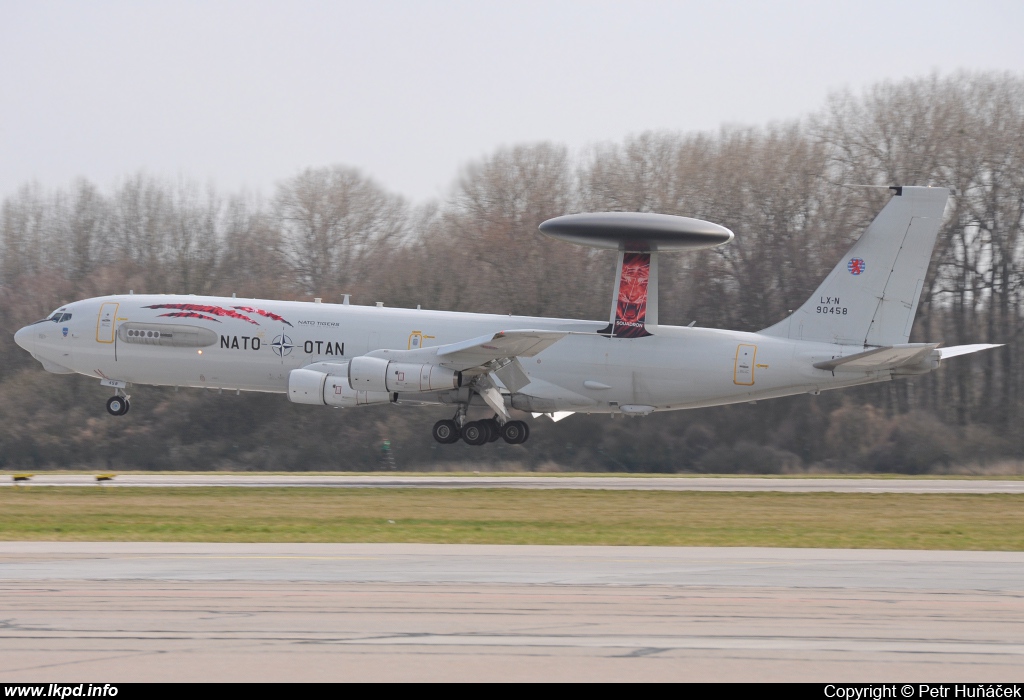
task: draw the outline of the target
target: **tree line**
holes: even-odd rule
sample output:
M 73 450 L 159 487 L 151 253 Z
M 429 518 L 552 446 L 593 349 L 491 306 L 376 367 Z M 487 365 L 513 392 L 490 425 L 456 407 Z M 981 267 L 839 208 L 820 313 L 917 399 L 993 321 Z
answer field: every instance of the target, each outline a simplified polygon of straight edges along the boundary
M 797 121 L 703 133 L 650 132 L 576 151 L 548 142 L 501 148 L 462 169 L 445 200 L 414 204 L 350 166 L 312 168 L 279 182 L 272 194 L 226 193 L 191 182 L 133 173 L 106 191 L 84 178 L 57 190 L 30 183 L 3 199 L 0 216 L 0 468 L 99 466 L 163 469 L 371 469 L 394 463 L 406 469 L 458 468 L 468 463 L 513 464 L 532 469 L 731 472 L 823 470 L 928 472 L 990 465 L 1024 458 L 1024 367 L 1020 350 L 1024 261 L 1024 75 L 960 73 L 877 84 L 861 93 L 837 92 L 817 112 Z M 997 350 L 948 362 L 930 376 L 762 404 L 659 414 L 643 419 L 575 416 L 555 426 L 541 418 L 528 445 L 489 449 L 433 445 L 427 427 L 448 410 L 381 407 L 336 412 L 292 405 L 282 398 L 143 388 L 130 416 L 112 420 L 102 410 L 102 390 L 89 378 L 49 376 L 10 339 L 14 330 L 70 300 L 112 293 L 172 293 L 337 301 L 350 293 L 353 303 L 597 319 L 606 318 L 612 295 L 613 254 L 545 239 L 536 229 L 547 218 L 580 211 L 645 211 L 690 216 L 720 223 L 736 232 L 734 243 L 712 251 L 661 257 L 660 322 L 755 331 L 770 325 L 802 303 L 886 202 L 891 185 L 942 185 L 953 189 L 910 341 L 1006 344 Z M 382 459 L 382 441 L 390 440 L 393 458 Z

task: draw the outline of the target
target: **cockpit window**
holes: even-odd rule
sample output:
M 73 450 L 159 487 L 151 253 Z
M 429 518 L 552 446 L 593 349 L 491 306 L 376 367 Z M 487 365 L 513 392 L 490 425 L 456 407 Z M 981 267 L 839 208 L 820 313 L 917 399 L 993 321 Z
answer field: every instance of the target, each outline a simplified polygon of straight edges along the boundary
M 61 323 L 69 321 L 72 317 L 72 314 L 68 313 L 56 312 L 49 317 L 37 321 L 29 325 L 35 325 L 41 323 L 48 322 Z

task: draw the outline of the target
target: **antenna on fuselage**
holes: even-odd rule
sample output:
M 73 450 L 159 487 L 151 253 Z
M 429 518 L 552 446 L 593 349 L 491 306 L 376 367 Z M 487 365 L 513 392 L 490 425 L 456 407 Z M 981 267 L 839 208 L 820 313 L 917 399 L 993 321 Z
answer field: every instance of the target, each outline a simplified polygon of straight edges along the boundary
M 658 326 L 658 276 L 657 257 L 659 252 L 681 252 L 705 249 L 728 243 L 734 236 L 729 229 L 707 221 L 671 215 L 633 212 L 605 212 L 568 215 L 544 221 L 539 228 L 542 233 L 553 238 L 591 247 L 618 251 L 616 267 L 616 284 L 612 301 L 609 326 L 597 332 L 615 338 L 637 338 L 652 335 L 648 328 Z

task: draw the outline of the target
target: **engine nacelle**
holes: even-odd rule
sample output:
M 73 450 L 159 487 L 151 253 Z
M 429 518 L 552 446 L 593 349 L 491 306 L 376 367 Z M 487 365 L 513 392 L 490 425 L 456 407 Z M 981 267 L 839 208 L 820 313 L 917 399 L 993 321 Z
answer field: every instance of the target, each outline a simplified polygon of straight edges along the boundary
M 393 393 L 398 392 L 423 392 L 455 389 L 462 385 L 462 373 L 433 364 L 404 363 L 390 361 L 381 358 L 365 357 L 357 357 L 350 360 L 348 367 L 348 379 L 352 390 Z
M 344 365 L 340 365 L 340 374 L 329 374 L 315 370 L 303 369 L 292 370 L 289 374 L 288 391 L 289 400 L 295 403 L 344 407 L 353 407 L 372 404 L 389 403 L 392 397 L 389 393 L 352 390 L 349 384 Z

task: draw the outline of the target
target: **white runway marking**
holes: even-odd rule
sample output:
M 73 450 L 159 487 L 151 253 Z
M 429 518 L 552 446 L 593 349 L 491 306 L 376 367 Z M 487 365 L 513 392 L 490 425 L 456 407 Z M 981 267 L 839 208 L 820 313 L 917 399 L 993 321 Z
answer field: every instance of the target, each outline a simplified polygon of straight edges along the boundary
M 1011 645 L 1007 644 L 919 640 L 887 643 L 879 640 L 853 640 L 772 636 L 756 637 L 694 637 L 649 636 L 619 637 L 499 635 L 413 635 L 355 639 L 336 642 L 340 644 L 373 645 L 401 645 L 551 647 L 643 649 L 672 650 L 676 649 L 709 650 L 753 650 L 818 652 L 825 651 L 860 653 L 864 652 L 950 654 L 1001 654 L 1024 655 L 1024 644 Z
M 69 681 L 88 676 L 113 681 L 146 680 L 812 680 L 838 682 L 921 680 L 1024 681 L 1024 553 L 924 551 L 725 548 L 492 546 L 385 544 L 50 543 L 0 542 L 0 681 Z
M 208 474 L 201 475 L 125 474 L 102 483 L 102 487 L 209 487 L 220 486 L 253 487 L 419 488 L 593 489 L 606 490 L 719 491 L 831 492 L 850 493 L 1024 493 L 1024 480 L 952 479 L 798 478 L 744 477 L 655 477 L 459 476 L 427 475 L 420 476 L 356 475 L 228 475 Z M 24 484 L 39 486 L 96 486 L 94 475 L 62 475 L 38 474 Z M 8 476 L 0 480 L 0 485 L 12 486 L 16 483 Z

